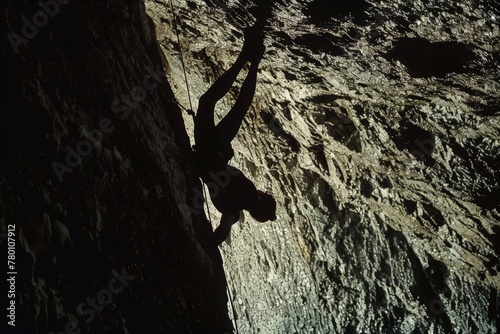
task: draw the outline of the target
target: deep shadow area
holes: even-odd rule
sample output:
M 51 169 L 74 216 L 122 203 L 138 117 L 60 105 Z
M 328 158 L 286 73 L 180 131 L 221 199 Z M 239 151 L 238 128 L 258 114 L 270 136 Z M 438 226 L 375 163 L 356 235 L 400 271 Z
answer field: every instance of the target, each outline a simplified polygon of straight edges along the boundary
M 422 203 L 422 204 L 424 211 L 422 216 L 426 220 L 437 230 L 441 227 L 445 225 L 446 222 L 442 214 L 439 209 L 438 209 L 431 203 Z
M 369 17 L 365 12 L 370 7 L 369 3 L 364 0 L 315 0 L 304 5 L 303 13 L 309 18 L 310 22 L 318 26 L 325 27 L 329 27 L 335 24 L 335 22 L 346 19 L 351 19 L 355 24 L 364 25 L 368 23 Z
M 16 313 L 19 333 L 64 333 L 73 327 L 75 333 L 214 333 L 233 332 L 227 310 L 226 281 L 218 248 L 210 244 L 212 229 L 204 214 L 189 214 L 189 207 L 196 193 L 201 193 L 201 185 L 193 170 L 190 159 L 191 150 L 181 113 L 166 77 L 166 65 L 156 39 L 154 24 L 147 15 L 142 1 L 136 0 L 127 2 L 87 0 L 61 3 L 50 17 L 26 38 L 22 37 L 24 25 L 41 8 L 35 3 L 16 2 L 1 4 L 0 31 L 4 37 L 13 32 L 26 40 L 17 44 L 8 42 L 1 45 L 3 91 L 0 124 L 3 136 L 2 171 L 0 178 L 0 225 L 16 225 L 17 249 Z M 1 333 L 16 333 L 10 328 Z
M 227 12 L 232 11 L 238 12 L 243 7 L 258 21 L 264 26 L 267 26 L 268 21 L 272 19 L 273 11 L 275 4 L 283 2 L 280 0 L 240 0 L 240 8 L 235 7 L 234 4 L 230 6 L 229 2 L 225 0 L 203 0 L 208 6 L 218 8 Z
M 389 60 L 397 60 L 405 66 L 411 76 L 416 78 L 439 77 L 443 77 L 450 73 L 466 73 L 469 69 L 466 67 L 477 57 L 474 53 L 467 45 L 456 42 L 431 42 L 423 38 L 405 38 L 398 39 L 393 47 L 385 56 Z
M 293 136 L 286 132 L 278 120 L 272 115 L 268 112 L 264 110 L 260 112 L 261 119 L 262 117 L 263 122 L 267 124 L 271 132 L 276 136 L 283 139 L 286 143 L 286 146 L 290 148 L 291 152 L 296 153 L 300 152 L 300 143 Z
M 473 196 L 474 203 L 486 210 L 494 210 L 499 208 L 500 188 L 500 162 L 498 154 L 493 153 L 486 155 L 476 155 L 474 160 L 471 160 L 471 164 L 474 166 L 474 170 L 478 179 L 477 187 L 474 191 Z
M 399 124 L 400 128 L 399 132 L 392 129 L 386 129 L 390 134 L 392 139 L 399 150 L 408 150 L 417 160 L 421 161 L 429 167 L 434 165 L 435 161 L 432 156 L 435 146 L 435 139 L 433 134 L 412 123 L 412 122 L 405 118 L 401 120 Z
M 391 253 L 398 249 L 404 249 L 408 256 L 413 271 L 414 285 L 410 287 L 410 291 L 415 299 L 419 301 L 421 306 L 425 308 L 429 316 L 429 320 L 437 323 L 443 327 L 446 333 L 452 333 L 452 325 L 446 309 L 444 307 L 439 294 L 441 288 L 446 288 L 446 283 L 447 269 L 438 261 L 432 259 L 426 269 L 418 256 L 409 244 L 407 238 L 404 234 L 389 227 L 386 234 L 390 242 Z M 445 295 L 444 297 L 450 297 Z
M 360 134 L 358 129 L 354 123 L 349 117 L 346 109 L 342 107 L 330 107 L 328 106 L 338 98 L 342 98 L 344 97 L 333 94 L 323 94 L 310 97 L 306 100 L 315 104 L 325 104 L 325 106 L 311 111 L 311 115 L 315 122 L 320 125 L 323 125 L 327 131 L 328 135 L 348 148 L 356 152 L 361 152 L 362 150 Z M 361 106 L 354 106 L 360 110 L 361 110 Z
M 326 53 L 335 56 L 340 56 L 346 53 L 345 52 L 344 49 L 338 46 L 339 40 L 340 39 L 328 33 L 320 33 L 318 34 L 305 34 L 298 37 L 294 40 L 295 43 L 305 47 L 317 54 L 322 53 Z
M 486 100 L 485 102 L 472 101 L 467 104 L 472 107 L 474 113 L 481 116 L 491 117 L 494 116 L 500 116 L 500 101 L 492 96 L 485 96 L 479 92 L 474 92 L 474 99 L 482 98 Z
M 451 147 L 454 154 L 461 159 L 460 163 L 463 171 L 470 167 L 470 171 L 466 172 L 468 177 L 475 180 L 473 186 L 468 189 L 461 189 L 460 180 L 455 177 L 450 178 L 458 185 L 454 186 L 459 191 L 464 191 L 468 193 L 473 202 L 485 210 L 494 210 L 499 208 L 500 186 L 500 156 L 498 151 L 481 138 L 473 138 L 475 139 L 464 140 L 459 144 L 456 140 L 451 140 L 446 144 Z

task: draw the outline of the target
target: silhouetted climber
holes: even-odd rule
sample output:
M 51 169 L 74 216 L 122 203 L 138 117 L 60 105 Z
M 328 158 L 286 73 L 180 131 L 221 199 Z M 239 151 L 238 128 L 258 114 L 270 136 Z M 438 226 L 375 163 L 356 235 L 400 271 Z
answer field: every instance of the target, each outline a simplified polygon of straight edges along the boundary
M 201 96 L 194 124 L 195 146 L 195 157 L 198 174 L 208 186 L 210 191 L 210 196 L 215 207 L 223 214 L 219 225 L 214 232 L 214 240 L 216 244 L 220 244 L 226 239 L 230 232 L 231 226 L 237 222 L 242 210 L 247 210 L 254 219 L 261 222 L 276 219 L 276 202 L 272 196 L 256 189 L 255 185 L 238 169 L 228 165 L 229 160 L 233 157 L 234 153 L 231 146 L 231 141 L 235 137 L 250 106 L 255 92 L 258 67 L 265 50 L 261 28 L 256 25 L 244 30 L 245 43 L 241 52 L 232 66 L 214 82 L 212 86 Z M 247 62 L 251 63 L 250 67 L 235 103 L 226 116 L 216 125 L 214 121 L 215 106 L 217 102 L 227 94 L 234 83 L 239 73 Z

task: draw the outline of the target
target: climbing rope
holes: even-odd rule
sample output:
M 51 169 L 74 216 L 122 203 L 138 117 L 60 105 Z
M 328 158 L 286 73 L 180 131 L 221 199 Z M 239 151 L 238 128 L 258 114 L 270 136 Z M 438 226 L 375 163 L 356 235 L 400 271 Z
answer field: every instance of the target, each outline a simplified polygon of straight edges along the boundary
M 193 106 L 192 104 L 190 90 L 187 75 L 186 67 L 185 65 L 183 53 L 180 40 L 180 33 L 177 24 L 176 17 L 173 4 L 173 0 L 170 0 L 170 4 L 173 17 L 174 29 L 176 33 L 179 50 L 181 62 L 184 74 L 184 77 L 186 85 L 189 103 L 190 105 L 190 111 L 183 107 L 190 115 L 194 117 Z
M 194 118 L 195 114 L 193 110 L 189 85 L 185 63 L 181 45 L 180 40 L 180 33 L 176 21 L 176 17 L 173 4 L 173 0 L 170 0 L 170 4 L 173 17 L 174 24 L 174 28 L 176 33 L 180 56 L 187 90 L 190 107 L 190 109 L 185 108 L 176 98 L 174 101 L 177 105 L 183 109 L 190 115 Z M 231 306 L 234 320 L 234 324 L 235 328 L 237 334 L 239 333 L 237 322 L 237 314 L 235 309 L 231 292 L 229 286 L 225 272 L 223 270 L 226 280 L 226 288 Z M 206 190 L 204 185 L 202 185 L 208 217 L 211 227 L 212 225 L 210 209 L 208 204 Z
M 170 4 L 173 17 L 174 27 L 176 33 L 182 67 L 183 69 L 185 82 L 187 90 L 190 107 L 190 109 L 185 108 L 182 104 L 181 105 L 177 99 L 173 100 L 177 104 L 183 109 L 190 115 L 194 118 L 195 114 L 193 110 L 189 85 L 186 68 L 183 54 L 180 39 L 180 32 L 177 25 L 175 12 L 173 4 L 173 0 L 170 0 Z M 212 224 L 210 212 L 208 203 L 209 202 L 205 201 L 209 220 L 210 224 Z M 205 199 L 207 198 L 206 193 L 205 187 L 203 187 L 203 191 Z
M 179 47 L 179 51 L 186 85 L 188 96 L 190 107 L 190 109 L 185 108 L 177 99 L 174 99 L 174 102 L 180 106 L 183 109 L 190 115 L 194 118 L 195 114 L 193 110 L 189 85 L 183 54 L 180 41 L 180 33 L 176 21 L 176 17 L 174 8 L 173 4 L 173 0 L 170 0 L 170 4 L 173 17 L 174 27 L 176 34 Z M 209 206 L 207 201 L 205 200 L 208 216 L 210 224 L 212 224 Z M 207 198 L 206 194 L 206 190 L 203 185 L 203 191 L 205 199 Z
M 195 116 L 195 115 L 194 111 L 185 107 L 174 97 L 175 98 L 171 98 L 171 101 L 178 105 L 179 107 L 191 116 L 192 116 L 194 120 Z

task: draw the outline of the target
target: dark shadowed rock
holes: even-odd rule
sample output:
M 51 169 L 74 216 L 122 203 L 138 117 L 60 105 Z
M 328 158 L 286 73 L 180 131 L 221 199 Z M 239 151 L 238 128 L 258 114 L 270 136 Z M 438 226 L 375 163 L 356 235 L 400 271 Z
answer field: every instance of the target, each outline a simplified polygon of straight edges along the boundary
M 123 2 L 74 1 L 64 5 L 48 1 L 50 14 L 36 14 L 40 6 L 22 1 L 2 6 L 1 36 L 9 36 L 2 45 L 2 121 L 3 145 L 0 199 L 2 206 L 2 233 L 13 223 L 16 227 L 16 288 L 16 327 L 8 326 L 3 315 L 1 333 L 56 333 L 72 331 L 86 333 L 216 333 L 231 332 L 232 325 L 228 316 L 225 276 L 219 251 L 209 243 L 211 228 L 203 212 L 192 216 L 189 211 L 195 191 L 201 188 L 190 163 L 190 146 L 180 111 L 167 79 L 169 67 L 156 41 L 155 28 L 141 1 Z M 2 253 L 7 254 L 4 246 L 6 239 L 2 239 Z

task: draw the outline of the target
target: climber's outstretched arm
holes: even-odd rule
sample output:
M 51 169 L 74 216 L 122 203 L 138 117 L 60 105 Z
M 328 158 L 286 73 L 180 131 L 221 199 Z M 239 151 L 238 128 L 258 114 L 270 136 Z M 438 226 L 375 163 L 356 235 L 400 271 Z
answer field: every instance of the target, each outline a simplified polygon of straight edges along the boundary
M 213 236 L 214 244 L 219 245 L 227 239 L 231 230 L 231 226 L 237 222 L 239 218 L 239 214 L 230 214 L 224 213 L 226 214 L 222 214 L 222 217 L 219 225 L 215 230 Z

